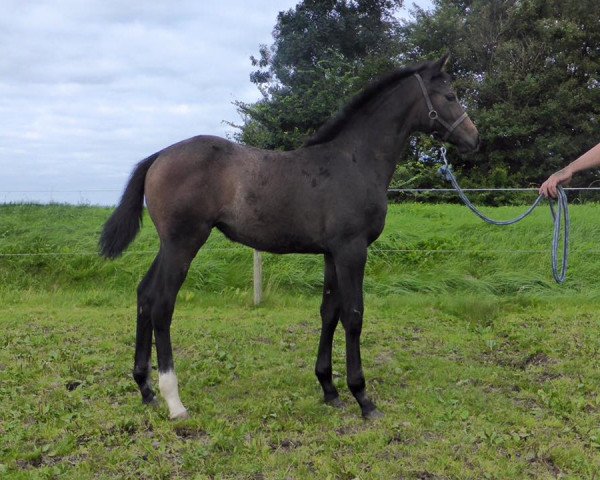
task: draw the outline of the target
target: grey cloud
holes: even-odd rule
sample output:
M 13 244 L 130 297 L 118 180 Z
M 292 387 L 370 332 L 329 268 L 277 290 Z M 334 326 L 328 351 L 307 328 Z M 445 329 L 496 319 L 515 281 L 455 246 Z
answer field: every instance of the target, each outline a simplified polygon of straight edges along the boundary
M 278 10 L 293 7 L 294 1 L 257 0 L 241 1 L 124 2 L 120 1 L 20 1 L 4 0 L 0 18 L 0 144 L 0 201 L 31 199 L 32 191 L 49 190 L 52 200 L 60 200 L 61 192 L 68 190 L 117 190 L 96 201 L 115 202 L 133 164 L 141 158 L 177 141 L 201 133 L 225 136 L 230 130 L 222 121 L 238 121 L 238 116 L 231 102 L 237 99 L 249 101 L 259 98 L 259 92 L 249 84 L 250 55 L 256 52 L 260 43 L 268 43 Z M 35 199 L 49 200 L 47 193 L 41 192 Z M 73 199 L 65 193 L 65 200 Z
M 28 1 L 4 0 L 0 17 L 0 184 L 0 201 L 32 200 L 76 201 L 85 200 L 97 203 L 115 203 L 133 165 L 140 159 L 168 145 L 197 134 L 226 135 L 232 131 L 223 121 L 239 122 L 232 100 L 253 101 L 261 95 L 249 81 L 250 65 L 249 56 L 257 53 L 259 44 L 272 42 L 271 34 L 278 12 L 295 6 L 296 0 L 253 0 L 124 2 L 120 0 L 34 0 Z M 53 192 L 24 193 L 16 190 Z M 100 194 L 91 190 L 110 190 Z

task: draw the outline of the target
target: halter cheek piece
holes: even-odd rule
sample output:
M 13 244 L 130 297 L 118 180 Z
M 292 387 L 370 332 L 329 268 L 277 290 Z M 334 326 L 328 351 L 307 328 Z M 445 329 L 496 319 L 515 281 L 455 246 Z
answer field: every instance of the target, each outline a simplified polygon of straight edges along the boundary
M 431 121 L 432 128 L 436 120 L 445 127 L 447 131 L 443 138 L 445 142 L 448 138 L 456 128 L 459 125 L 467 118 L 467 113 L 465 112 L 451 124 L 450 124 L 440 117 L 437 112 L 434 108 L 427 90 L 423 80 L 421 76 L 417 73 L 413 74 L 417 79 L 420 86 L 427 105 L 428 111 L 429 109 L 428 115 Z

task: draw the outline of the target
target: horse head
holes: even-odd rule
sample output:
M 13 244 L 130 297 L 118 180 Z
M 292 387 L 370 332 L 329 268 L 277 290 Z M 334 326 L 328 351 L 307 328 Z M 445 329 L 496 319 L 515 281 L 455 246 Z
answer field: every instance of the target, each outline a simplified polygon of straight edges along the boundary
M 420 105 L 419 115 L 422 130 L 440 137 L 444 140 L 456 145 L 461 153 L 478 150 L 479 144 L 479 132 L 459 102 L 451 82 L 451 77 L 445 70 L 450 55 L 445 55 L 437 61 L 429 63 L 426 67 L 414 75 L 420 88 L 423 99 Z

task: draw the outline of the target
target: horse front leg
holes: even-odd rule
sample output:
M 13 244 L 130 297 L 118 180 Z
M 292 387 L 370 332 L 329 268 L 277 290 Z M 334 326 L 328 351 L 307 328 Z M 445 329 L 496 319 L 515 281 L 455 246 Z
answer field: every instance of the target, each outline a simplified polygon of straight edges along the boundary
M 338 323 L 340 314 L 340 307 L 339 290 L 335 270 L 335 266 L 331 255 L 325 254 L 325 269 L 324 274 L 323 297 L 320 311 L 322 322 L 322 327 L 315 369 L 315 373 L 320 383 L 324 393 L 324 399 L 325 403 L 337 407 L 342 406 L 337 389 L 333 383 L 332 372 L 332 344 L 336 327 Z
M 366 244 L 355 242 L 347 245 L 339 251 L 334 253 L 334 259 L 341 299 L 341 320 L 345 331 L 346 343 L 346 362 L 348 387 L 360 406 L 363 417 L 367 419 L 372 419 L 382 416 L 374 404 L 368 397 L 366 393 L 366 383 L 362 368 L 360 349 L 360 339 L 362 327 L 364 307 L 363 300 L 363 283 L 367 254 Z
M 158 255 L 143 280 L 139 284 L 137 292 L 137 315 L 136 346 L 133 373 L 133 377 L 137 384 L 141 394 L 143 403 L 156 405 L 156 397 L 151 385 L 151 363 L 152 329 L 151 315 L 152 305 L 152 286 L 157 264 L 159 260 Z

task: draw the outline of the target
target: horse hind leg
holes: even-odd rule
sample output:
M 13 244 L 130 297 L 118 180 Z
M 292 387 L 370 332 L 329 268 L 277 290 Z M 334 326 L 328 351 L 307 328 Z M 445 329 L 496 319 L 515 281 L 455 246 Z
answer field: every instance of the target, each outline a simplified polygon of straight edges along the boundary
M 155 300 L 152 308 L 151 317 L 155 338 L 158 362 L 159 376 L 159 389 L 168 406 L 171 419 L 177 419 L 188 418 L 188 414 L 179 397 L 178 381 L 175 373 L 170 334 L 170 327 L 177 294 L 187 274 L 189 266 L 199 247 L 208 236 L 208 231 L 204 239 L 191 247 L 185 244 L 169 242 L 161 246 L 161 258 L 154 287 Z
M 142 341 L 147 341 L 154 334 L 157 354 L 159 377 L 159 389 L 168 406 L 171 419 L 177 419 L 188 418 L 187 410 L 182 403 L 179 396 L 178 381 L 175 373 L 170 334 L 170 330 L 177 294 L 186 277 L 190 265 L 198 250 L 208 237 L 211 228 L 197 229 L 193 238 L 185 237 L 174 240 L 162 240 L 160 251 L 151 270 L 152 274 L 150 279 L 144 287 L 143 304 L 148 311 L 143 310 L 145 331 L 148 331 L 146 318 L 149 318 L 151 327 L 148 334 L 142 335 Z M 146 358 L 144 348 L 139 358 L 139 369 Z M 146 343 L 142 343 L 142 347 L 146 348 Z M 147 358 L 150 358 L 149 347 Z M 138 366 L 136 354 L 136 367 Z
M 137 295 L 137 315 L 136 346 L 133 373 L 133 377 L 139 388 L 142 398 L 143 403 L 148 404 L 156 404 L 155 394 L 151 385 L 151 358 L 152 336 L 152 325 L 150 316 L 152 305 L 152 297 L 150 294 L 151 287 L 159 260 L 160 253 L 155 259 L 148 272 L 138 286 Z

